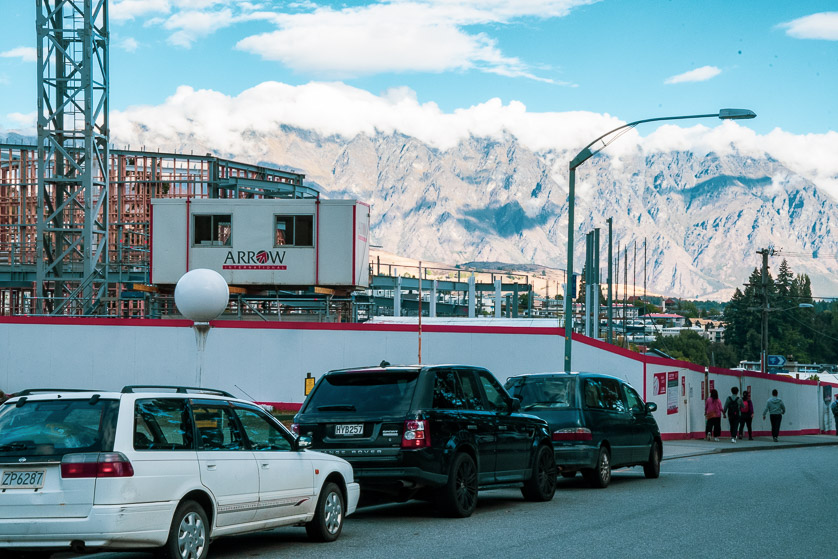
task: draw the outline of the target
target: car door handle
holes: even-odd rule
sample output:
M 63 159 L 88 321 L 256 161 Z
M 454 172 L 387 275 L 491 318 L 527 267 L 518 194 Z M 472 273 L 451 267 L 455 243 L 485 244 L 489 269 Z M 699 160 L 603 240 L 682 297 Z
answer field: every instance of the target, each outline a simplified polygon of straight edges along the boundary
M 508 428 L 508 426 L 506 425 L 499 425 L 498 428 L 500 430 L 507 430 Z
M 215 464 L 207 464 L 207 470 L 211 471 L 215 471 L 217 469 L 217 465 Z
M 270 468 L 270 464 L 268 463 L 262 463 L 261 466 L 262 469 L 268 469 Z

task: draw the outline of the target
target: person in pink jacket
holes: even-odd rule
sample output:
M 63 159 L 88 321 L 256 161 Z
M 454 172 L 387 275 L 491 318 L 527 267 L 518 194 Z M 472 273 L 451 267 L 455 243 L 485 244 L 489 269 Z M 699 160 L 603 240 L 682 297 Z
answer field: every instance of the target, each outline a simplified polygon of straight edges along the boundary
M 706 420 L 705 437 L 709 442 L 712 431 L 713 440 L 717 442 L 721 432 L 721 419 L 723 408 L 716 389 L 712 389 L 709 396 L 705 402 L 705 416 Z

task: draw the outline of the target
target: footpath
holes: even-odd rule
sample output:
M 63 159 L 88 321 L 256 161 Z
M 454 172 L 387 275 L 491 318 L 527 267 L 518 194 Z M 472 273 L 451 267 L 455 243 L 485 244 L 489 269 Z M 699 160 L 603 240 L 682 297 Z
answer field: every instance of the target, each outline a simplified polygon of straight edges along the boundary
M 756 437 L 752 440 L 738 438 L 736 443 L 732 443 L 730 438 L 719 437 L 718 441 L 707 441 L 703 439 L 668 440 L 663 442 L 663 460 L 668 460 L 687 457 L 718 453 L 805 447 L 816 446 L 838 445 L 838 437 L 834 434 L 821 434 L 817 435 L 802 435 L 780 436 L 777 443 L 769 436 Z

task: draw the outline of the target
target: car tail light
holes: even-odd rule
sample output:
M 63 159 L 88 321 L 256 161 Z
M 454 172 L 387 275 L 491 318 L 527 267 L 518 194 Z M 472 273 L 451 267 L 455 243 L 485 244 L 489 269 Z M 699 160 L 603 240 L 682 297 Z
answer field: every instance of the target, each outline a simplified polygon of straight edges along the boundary
M 592 441 L 592 433 L 590 429 L 579 427 L 581 428 L 568 428 L 556 430 L 552 434 L 552 441 Z
M 404 424 L 404 431 L 401 443 L 401 448 L 421 448 L 430 447 L 431 443 L 430 438 L 430 433 L 428 423 L 424 420 L 407 420 Z
M 131 477 L 135 474 L 133 468 L 127 457 L 118 451 L 109 453 L 90 453 L 68 454 L 63 457 L 60 467 L 62 478 L 98 478 Z
M 293 423 L 290 428 L 292 434 L 298 437 L 299 437 L 300 433 L 300 428 L 299 424 Z

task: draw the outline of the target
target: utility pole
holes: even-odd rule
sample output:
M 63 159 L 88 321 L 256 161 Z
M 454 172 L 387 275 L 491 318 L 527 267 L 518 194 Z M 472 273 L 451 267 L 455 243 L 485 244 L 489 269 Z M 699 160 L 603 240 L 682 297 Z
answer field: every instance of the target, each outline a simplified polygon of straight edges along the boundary
M 628 347 L 627 317 L 627 268 L 628 270 L 627 261 L 627 245 L 624 249 L 623 261 L 624 263 L 624 289 L 623 293 L 624 297 L 623 302 L 623 320 L 624 342 L 624 347 Z
M 613 241 L 612 230 L 613 218 L 607 218 L 608 232 L 608 263 L 607 280 L 608 284 L 607 301 L 608 308 L 607 313 L 607 319 L 608 323 L 607 332 L 607 340 L 609 344 L 613 344 L 613 312 L 612 289 L 613 276 L 612 275 L 612 267 L 613 260 L 612 251 Z
M 769 310 L 768 291 L 768 257 L 774 254 L 774 249 L 770 247 L 756 252 L 762 256 L 761 279 L 761 291 L 762 297 L 761 320 L 761 335 L 760 370 L 763 374 L 767 372 L 768 331 L 768 314 Z

